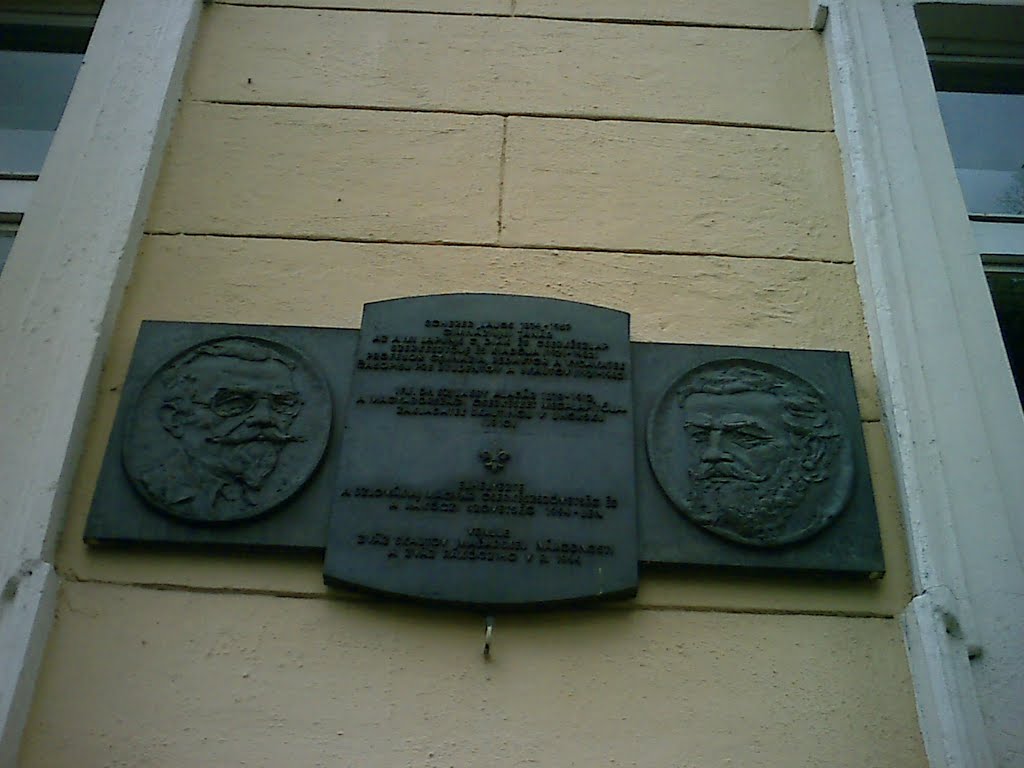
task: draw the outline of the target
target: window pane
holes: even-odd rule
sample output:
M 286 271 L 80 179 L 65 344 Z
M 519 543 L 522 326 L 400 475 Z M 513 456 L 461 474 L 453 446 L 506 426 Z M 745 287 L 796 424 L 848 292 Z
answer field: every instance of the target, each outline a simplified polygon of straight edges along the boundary
M 988 272 L 987 277 L 1007 353 L 1022 403 L 1024 403 L 1024 272 Z
M 1 273 L 9 252 L 11 249 L 14 239 L 14 233 L 0 232 L 0 271 Z
M 50 0 L 21 3 L 24 7 L 18 8 L 19 3 L 8 0 L 1 0 L 0 4 L 7 12 L 0 19 L 0 50 L 41 51 L 60 53 L 81 53 L 86 50 L 101 4 L 100 0 L 67 3 L 60 0 Z
M 82 54 L 50 53 L 23 51 L 0 51 L 0 173 L 15 174 L 38 174 L 62 114 L 82 61 Z
M 1024 405 L 1024 40 L 1006 40 L 1005 30 L 1023 32 L 1024 9 L 1012 9 L 1013 24 L 1007 27 L 1008 17 L 990 25 L 993 38 L 975 51 L 960 39 L 932 40 L 928 43 L 939 106 L 965 203 L 972 220 L 976 243 L 980 249 L 993 302 L 1010 365 L 1021 400 Z
M 947 91 L 938 93 L 939 106 L 968 211 L 972 214 L 1005 215 L 1024 215 L 1024 94 L 965 93 Z

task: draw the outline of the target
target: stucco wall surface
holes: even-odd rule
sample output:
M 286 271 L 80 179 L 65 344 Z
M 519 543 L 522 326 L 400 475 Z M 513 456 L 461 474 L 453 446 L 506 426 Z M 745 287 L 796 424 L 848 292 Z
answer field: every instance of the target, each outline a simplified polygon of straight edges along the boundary
M 835 141 L 833 134 L 714 126 L 421 113 L 189 103 L 183 108 L 167 159 L 149 231 L 486 244 L 535 247 L 563 247 L 789 258 L 841 262 L 851 261 Z M 296 193 L 283 198 L 282 186 Z
M 762 30 L 644 24 L 584 23 L 547 19 L 368 13 L 306 9 L 246 8 L 216 4 L 207 15 L 202 44 L 194 58 L 193 99 L 315 105 L 374 106 L 508 114 L 549 114 L 612 118 L 727 122 L 824 130 L 832 123 L 821 40 L 806 31 Z
M 444 13 L 577 19 L 597 19 L 658 22 L 708 26 L 726 26 L 785 29 L 805 29 L 808 25 L 806 4 L 801 0 L 663 0 L 632 0 L 628 3 L 612 0 L 318 0 L 276 0 L 272 5 L 286 7 L 304 7 Z M 234 0 L 235 5 L 268 6 L 267 0 Z
M 915 766 L 924 760 L 896 616 L 910 599 L 911 587 L 900 517 L 853 266 L 820 38 L 805 26 L 805 2 L 609 2 L 558 0 L 288 2 L 214 2 L 206 9 L 183 101 L 105 370 L 57 561 L 65 589 L 27 736 L 23 765 L 374 765 Z M 319 558 L 87 549 L 80 539 L 134 341 L 142 319 L 358 327 L 363 303 L 406 295 L 454 291 L 517 293 L 577 300 L 629 311 L 635 340 L 832 349 L 851 353 L 883 537 L 888 574 L 877 582 L 715 572 L 643 573 L 638 600 L 594 609 L 500 618 L 494 660 L 483 662 L 481 617 L 396 605 L 323 587 Z
M 117 586 L 68 584 L 64 589 L 33 726 L 23 750 L 22 768 L 65 766 L 424 766 L 632 766 L 706 768 L 712 766 L 850 768 L 923 765 L 916 735 L 904 726 L 913 706 L 898 628 L 888 620 L 627 610 L 577 611 L 497 618 L 490 662 L 482 657 L 483 625 L 480 618 L 447 612 L 329 601 L 161 591 Z

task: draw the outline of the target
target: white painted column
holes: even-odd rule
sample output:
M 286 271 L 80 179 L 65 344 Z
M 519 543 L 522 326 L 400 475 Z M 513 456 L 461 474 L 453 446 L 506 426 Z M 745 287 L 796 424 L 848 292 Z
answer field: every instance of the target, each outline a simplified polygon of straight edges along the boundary
M 913 0 L 832 0 L 812 3 L 812 20 L 824 29 L 838 138 L 841 146 L 856 267 L 863 298 L 888 435 L 893 448 L 917 594 L 903 618 L 925 744 L 932 766 L 965 768 L 1013 765 L 1024 759 L 1024 560 L 1024 474 L 1020 459 L 1024 441 L 1024 422 L 939 114 L 925 52 L 915 18 Z
M 129 276 L 182 83 L 201 5 L 200 0 L 105 0 L 84 61 L 0 281 L 0 586 L 0 766 L 14 766 L 52 616 L 58 586 L 51 559 L 80 450 L 82 435 L 91 415 L 98 378 L 125 283 Z

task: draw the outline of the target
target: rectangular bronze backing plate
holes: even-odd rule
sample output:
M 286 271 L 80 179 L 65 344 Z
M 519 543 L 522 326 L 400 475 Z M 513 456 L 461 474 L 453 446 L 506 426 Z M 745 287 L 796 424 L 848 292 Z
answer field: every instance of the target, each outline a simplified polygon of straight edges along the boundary
M 641 561 L 648 564 L 722 566 L 737 568 L 827 572 L 835 574 L 879 576 L 885 572 L 879 529 L 849 356 L 846 352 L 651 343 L 633 343 L 636 456 Z M 852 489 L 847 505 L 823 529 L 805 540 L 778 547 L 753 546 L 729 540 L 692 521 L 672 499 L 655 474 L 650 455 L 652 420 L 664 422 L 661 428 L 669 432 L 659 440 L 683 440 L 682 414 L 676 402 L 668 403 L 661 416 L 652 416 L 663 397 L 672 398 L 680 378 L 699 365 L 727 360 L 746 360 L 776 366 L 802 378 L 822 392 L 838 416 L 839 428 L 848 441 L 853 465 Z M 674 484 L 670 471 L 665 483 Z
M 145 321 L 140 329 L 94 496 L 84 536 L 89 544 L 135 544 L 321 550 L 324 545 L 333 486 L 332 475 L 337 462 L 358 331 L 347 329 Z M 250 479 L 253 484 L 263 483 L 264 491 L 254 494 L 252 505 L 243 500 L 233 508 L 228 503 L 221 517 L 259 512 L 255 517 L 217 522 L 194 519 L 205 515 L 188 502 L 196 483 L 190 482 L 191 463 L 178 452 L 183 440 L 167 430 L 180 431 L 171 419 L 173 407 L 163 402 L 172 396 L 152 390 L 164 388 L 168 364 L 188 349 L 219 339 L 243 337 L 256 340 L 243 343 L 243 355 L 281 354 L 293 368 L 291 377 L 302 403 L 284 406 L 294 441 L 285 444 L 278 464 L 263 478 Z M 143 497 L 145 493 L 181 510 L 172 514 Z M 137 410 L 146 412 L 137 435 L 131 427 Z M 162 454 L 159 461 L 143 462 L 138 455 L 152 451 Z M 333 405 L 320 402 L 325 384 Z M 160 410 L 167 411 L 167 427 L 160 425 Z M 267 405 L 257 397 L 253 401 L 254 411 Z M 128 432 L 130 446 L 123 461 L 123 447 Z M 315 457 L 326 439 L 321 460 Z M 227 402 L 218 404 L 220 411 L 232 406 Z M 134 466 L 134 482 L 126 466 Z M 284 488 L 267 490 L 273 482 Z M 289 451 L 297 451 L 296 459 L 289 459 Z
M 488 607 L 517 607 L 636 594 L 637 580 L 636 519 L 628 314 L 563 300 L 504 295 L 455 294 L 391 300 L 365 305 L 356 369 L 353 375 L 338 484 L 325 561 L 325 581 L 411 598 Z
M 631 382 L 616 382 L 612 387 L 631 388 L 635 437 L 593 438 L 594 426 L 568 422 L 546 430 L 558 441 L 560 432 L 581 433 L 564 444 L 575 446 L 552 454 L 550 473 L 566 467 L 584 475 L 592 465 L 589 450 L 599 450 L 619 461 L 618 452 L 632 440 L 635 457 L 635 505 L 628 488 L 633 481 L 616 468 L 616 501 L 622 513 L 635 508 L 639 527 L 638 559 L 647 564 L 714 566 L 748 569 L 827 572 L 854 575 L 881 575 L 884 565 L 868 466 L 848 355 L 839 352 L 632 342 L 630 346 L 633 368 Z M 91 544 L 138 544 L 318 550 L 325 548 L 330 505 L 345 491 L 333 478 L 342 459 L 341 442 L 360 331 L 341 329 L 145 321 L 141 327 L 89 515 L 84 539 Z M 128 474 L 122 456 L 126 425 L 141 393 L 159 370 L 185 350 L 216 338 L 250 336 L 293 349 L 322 374 L 333 403 L 329 437 L 323 457 L 307 481 L 281 503 L 251 519 L 214 523 L 192 520 L 163 511 L 147 500 Z M 738 358 L 757 361 L 788 370 L 818 388 L 835 408 L 852 451 L 854 478 L 849 502 L 830 524 L 807 540 L 773 548 L 755 547 L 728 540 L 693 522 L 669 496 L 655 475 L 648 454 L 648 429 L 652 411 L 675 381 L 692 368 L 712 361 Z M 441 433 L 427 434 L 424 450 L 431 452 L 444 446 Z M 478 434 L 493 437 L 491 449 L 502 451 L 500 436 L 514 432 L 491 429 Z M 165 429 L 155 431 L 156 442 L 172 440 Z M 633 546 L 627 541 L 616 546 L 617 556 Z M 490 388 L 508 388 L 507 384 L 493 377 Z M 407 378 L 427 387 L 414 373 Z

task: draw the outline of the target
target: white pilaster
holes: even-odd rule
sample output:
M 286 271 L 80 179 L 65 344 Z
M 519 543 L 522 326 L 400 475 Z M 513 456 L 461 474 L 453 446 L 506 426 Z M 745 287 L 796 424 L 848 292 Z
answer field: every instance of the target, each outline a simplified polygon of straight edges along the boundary
M 180 91 L 201 5 L 200 0 L 106 0 L 98 19 L 84 61 L 0 280 L 0 543 L 0 740 L 0 766 L 13 766 L 53 613 L 57 581 L 50 561 L 80 449 L 81 436 L 90 417 L 98 377 L 124 285 L 129 276 Z

